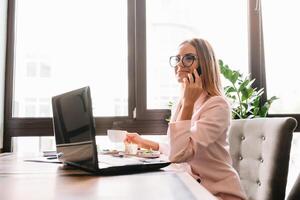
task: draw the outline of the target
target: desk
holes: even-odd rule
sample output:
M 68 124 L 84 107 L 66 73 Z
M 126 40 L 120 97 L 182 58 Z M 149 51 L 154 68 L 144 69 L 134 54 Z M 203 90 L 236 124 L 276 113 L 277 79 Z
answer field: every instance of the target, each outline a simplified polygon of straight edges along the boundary
M 3 200 L 54 200 L 75 200 L 79 199 L 98 200 L 110 200 L 114 199 L 127 200 L 153 200 L 157 199 L 162 200 L 168 199 L 183 200 L 188 200 L 201 199 L 205 200 L 216 199 L 207 190 L 193 179 L 190 175 L 185 172 L 179 171 L 171 166 L 161 171 L 128 175 L 103 177 L 97 176 L 93 176 L 79 170 L 69 169 L 62 169 L 62 164 L 29 162 L 24 162 L 24 157 L 17 156 L 13 154 L 0 154 L 0 199 Z

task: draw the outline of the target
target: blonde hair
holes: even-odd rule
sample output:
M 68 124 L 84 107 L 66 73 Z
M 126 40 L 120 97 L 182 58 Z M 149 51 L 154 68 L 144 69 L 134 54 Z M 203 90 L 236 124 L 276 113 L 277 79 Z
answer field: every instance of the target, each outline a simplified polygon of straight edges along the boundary
M 223 95 L 223 91 L 220 76 L 220 68 L 214 52 L 212 47 L 209 42 L 203 39 L 197 38 L 193 38 L 193 39 L 182 42 L 180 46 L 185 44 L 187 43 L 193 46 L 196 50 L 198 59 L 198 64 L 199 62 L 202 72 L 202 86 L 203 90 L 207 92 L 209 96 L 221 96 Z

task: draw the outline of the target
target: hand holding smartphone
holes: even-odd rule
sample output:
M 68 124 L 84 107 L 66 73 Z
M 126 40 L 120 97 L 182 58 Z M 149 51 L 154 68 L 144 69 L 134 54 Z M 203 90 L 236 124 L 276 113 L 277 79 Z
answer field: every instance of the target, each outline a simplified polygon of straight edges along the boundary
M 197 69 L 196 69 L 199 76 L 202 74 L 202 71 L 200 66 L 198 66 Z M 195 82 L 195 76 L 193 72 L 192 75 L 194 79 Z

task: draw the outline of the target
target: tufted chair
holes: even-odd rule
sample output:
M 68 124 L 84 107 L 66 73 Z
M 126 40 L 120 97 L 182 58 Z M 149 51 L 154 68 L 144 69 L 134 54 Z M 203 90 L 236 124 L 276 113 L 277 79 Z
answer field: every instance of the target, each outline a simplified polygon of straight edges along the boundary
M 263 118 L 247 119 L 233 120 L 229 134 L 230 153 L 232 157 L 234 167 L 240 175 L 241 182 L 244 189 L 249 200 L 284 200 L 285 196 L 290 150 L 292 138 L 292 134 L 297 125 L 297 121 L 293 118 L 289 117 L 282 117 L 280 118 Z

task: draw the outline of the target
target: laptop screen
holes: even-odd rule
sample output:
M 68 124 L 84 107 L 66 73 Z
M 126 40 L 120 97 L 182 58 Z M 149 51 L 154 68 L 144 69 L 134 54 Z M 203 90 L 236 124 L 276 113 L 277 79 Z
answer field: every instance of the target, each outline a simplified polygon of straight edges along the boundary
M 92 111 L 92 104 L 89 87 L 86 87 L 75 90 L 56 96 L 52 97 L 53 119 L 53 123 L 56 142 L 57 151 L 59 155 L 59 159 L 64 162 L 71 162 L 81 166 L 81 167 L 89 169 L 97 169 L 98 167 L 97 153 L 95 139 L 95 128 L 93 116 Z

